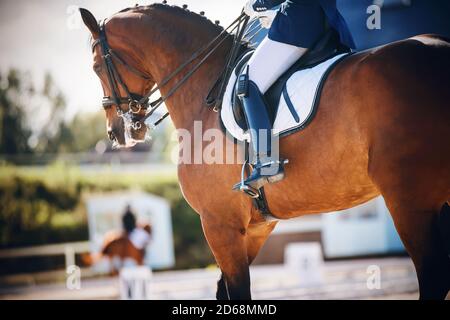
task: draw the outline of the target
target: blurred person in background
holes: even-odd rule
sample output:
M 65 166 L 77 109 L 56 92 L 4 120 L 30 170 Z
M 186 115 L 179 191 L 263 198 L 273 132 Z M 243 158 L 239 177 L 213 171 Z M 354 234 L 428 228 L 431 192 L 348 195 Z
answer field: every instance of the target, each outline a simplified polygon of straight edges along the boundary
M 144 256 L 145 254 L 145 249 L 151 240 L 151 226 L 147 224 L 147 225 L 140 227 L 136 226 L 136 217 L 132 210 L 130 205 L 127 206 L 123 215 L 122 218 L 123 227 L 126 234 L 131 243 L 139 250 L 143 251 Z
M 130 267 L 144 264 L 146 253 L 146 248 L 151 241 L 152 229 L 151 224 L 146 224 L 142 226 L 137 226 L 136 217 L 130 205 L 127 205 L 121 219 L 123 229 L 119 232 L 115 231 L 111 231 L 105 234 L 102 248 L 100 253 L 83 257 L 83 262 L 87 265 L 93 266 L 98 272 L 106 272 L 112 275 L 116 275 L 124 267 Z

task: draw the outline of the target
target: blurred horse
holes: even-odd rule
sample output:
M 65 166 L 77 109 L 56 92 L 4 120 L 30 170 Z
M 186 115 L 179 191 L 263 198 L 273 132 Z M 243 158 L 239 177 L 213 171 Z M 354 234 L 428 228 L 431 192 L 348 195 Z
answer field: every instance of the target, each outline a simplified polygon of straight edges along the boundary
M 97 267 L 98 266 L 102 267 L 101 263 L 106 263 L 108 272 L 112 275 L 117 275 L 121 268 L 136 265 L 143 265 L 144 263 L 146 251 L 144 246 L 146 242 L 138 244 L 132 239 L 133 235 L 123 231 L 110 231 L 105 234 L 103 241 L 102 247 L 99 253 L 82 255 L 82 260 L 85 265 Z M 145 232 L 149 238 L 152 234 L 151 227 L 149 224 L 136 228 L 139 232 Z
M 450 215 L 445 204 L 450 198 L 450 45 L 449 39 L 434 35 L 422 35 L 348 56 L 334 68 L 325 82 L 314 121 L 303 131 L 280 138 L 280 155 L 290 160 L 284 181 L 266 187 L 265 192 L 271 212 L 277 219 L 287 219 L 304 215 L 342 210 L 361 204 L 381 194 L 385 200 L 400 236 L 415 265 L 422 299 L 444 299 L 450 287 L 450 262 L 440 231 L 440 215 Z M 104 93 L 108 135 L 119 146 L 127 146 L 143 140 L 147 129 L 143 126 L 125 126 L 124 111 L 133 111 L 134 116 L 145 116 L 145 111 L 118 99 L 130 93 L 143 97 L 157 84 L 163 97 L 168 95 L 190 68 L 167 81 L 162 81 L 194 53 L 220 34 L 223 29 L 202 16 L 181 8 L 159 4 L 122 10 L 106 21 L 104 43 L 93 47 L 94 70 L 100 78 Z M 255 209 L 247 196 L 235 193 L 230 190 L 241 174 L 241 164 L 200 163 L 192 164 L 183 163 L 178 166 L 179 181 L 185 199 L 199 213 L 204 233 L 222 273 L 217 292 L 218 299 L 247 299 L 251 298 L 249 267 L 277 222 L 268 221 Z M 210 128 L 222 133 L 213 138 L 225 147 L 231 142 L 222 129 L 219 114 L 209 110 L 204 99 L 223 71 L 233 42 L 229 36 L 193 75 L 165 102 L 175 127 L 191 133 L 190 155 L 201 154 L 212 141 L 195 135 L 195 129 L 203 134 Z M 102 31 L 95 17 L 88 10 L 80 9 L 83 21 L 90 31 L 95 44 L 101 43 Z M 235 146 L 235 159 L 244 152 L 241 146 Z M 101 53 L 107 44 L 112 51 Z M 201 120 L 201 129 L 194 124 Z M 113 63 L 116 69 L 111 77 Z

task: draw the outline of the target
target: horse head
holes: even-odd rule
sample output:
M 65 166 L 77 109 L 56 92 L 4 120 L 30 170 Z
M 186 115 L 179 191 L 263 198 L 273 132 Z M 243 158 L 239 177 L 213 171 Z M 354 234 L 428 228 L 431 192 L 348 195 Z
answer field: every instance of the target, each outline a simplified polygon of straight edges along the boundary
M 145 140 L 148 129 L 143 120 L 148 105 L 142 97 L 154 87 L 155 82 L 147 70 L 143 69 L 140 50 L 130 42 L 130 29 L 127 22 L 126 14 L 115 16 L 108 20 L 107 24 L 103 22 L 99 24 L 95 17 L 90 11 L 80 8 L 82 20 L 91 33 L 93 58 L 93 69 L 100 79 L 104 94 L 103 103 L 107 120 L 107 132 L 110 139 L 113 143 L 113 147 L 130 147 Z

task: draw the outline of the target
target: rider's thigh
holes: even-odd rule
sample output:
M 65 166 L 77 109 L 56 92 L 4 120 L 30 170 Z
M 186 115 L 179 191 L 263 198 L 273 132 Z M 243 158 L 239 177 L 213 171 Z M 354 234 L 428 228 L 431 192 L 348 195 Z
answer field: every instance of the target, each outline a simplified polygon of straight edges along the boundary
M 274 41 L 266 37 L 261 43 L 255 51 L 249 62 L 249 79 L 253 81 L 258 87 L 261 93 L 265 93 L 276 80 L 286 71 L 306 52 L 306 48 L 297 47 L 292 45 Z

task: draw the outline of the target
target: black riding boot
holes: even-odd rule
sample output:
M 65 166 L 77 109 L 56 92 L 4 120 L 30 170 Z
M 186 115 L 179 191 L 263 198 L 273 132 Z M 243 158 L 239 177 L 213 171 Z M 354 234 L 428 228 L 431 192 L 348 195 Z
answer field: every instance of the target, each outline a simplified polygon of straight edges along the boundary
M 245 115 L 249 128 L 252 149 L 254 154 L 253 170 L 248 178 L 244 182 L 245 185 L 258 190 L 265 184 L 279 181 L 284 178 L 283 162 L 280 162 L 280 159 L 273 159 L 271 153 L 271 140 L 272 136 L 271 131 L 272 127 L 266 107 L 266 103 L 257 85 L 252 81 L 245 79 L 239 81 L 246 81 L 246 85 L 241 83 L 238 93 L 242 102 Z M 239 189 L 239 184 L 236 184 L 235 189 Z M 262 144 L 260 139 L 263 139 Z

